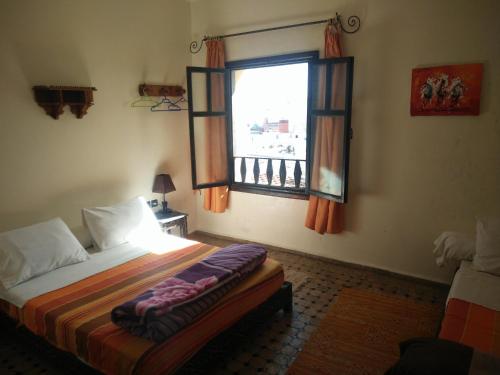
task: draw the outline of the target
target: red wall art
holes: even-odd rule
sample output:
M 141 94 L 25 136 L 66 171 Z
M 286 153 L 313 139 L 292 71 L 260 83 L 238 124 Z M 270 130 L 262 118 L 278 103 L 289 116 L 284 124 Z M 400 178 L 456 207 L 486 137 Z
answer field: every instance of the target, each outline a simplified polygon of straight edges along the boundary
M 466 64 L 464 65 L 453 65 L 413 69 L 412 74 L 411 101 L 411 106 L 410 110 L 412 116 L 440 115 L 479 115 L 481 86 L 483 70 L 483 64 Z

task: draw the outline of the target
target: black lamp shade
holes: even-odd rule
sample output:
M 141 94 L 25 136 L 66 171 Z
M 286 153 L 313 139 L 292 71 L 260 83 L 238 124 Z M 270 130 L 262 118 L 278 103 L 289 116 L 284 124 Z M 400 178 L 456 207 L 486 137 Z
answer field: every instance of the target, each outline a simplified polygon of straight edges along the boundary
M 160 174 L 155 177 L 155 178 L 153 186 L 153 192 L 155 193 L 159 193 L 164 194 L 175 191 L 176 189 L 171 178 L 169 174 Z

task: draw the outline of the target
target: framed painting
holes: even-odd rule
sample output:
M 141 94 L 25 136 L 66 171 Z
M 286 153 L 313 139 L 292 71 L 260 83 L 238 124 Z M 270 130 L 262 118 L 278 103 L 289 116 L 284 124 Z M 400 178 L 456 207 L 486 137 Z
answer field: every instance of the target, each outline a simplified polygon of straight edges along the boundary
M 481 86 L 483 70 L 483 64 L 465 64 L 463 65 L 453 65 L 413 69 L 412 74 L 411 97 L 410 111 L 412 116 L 418 116 L 439 115 L 443 116 L 452 115 L 479 115 L 480 107 L 480 102 Z

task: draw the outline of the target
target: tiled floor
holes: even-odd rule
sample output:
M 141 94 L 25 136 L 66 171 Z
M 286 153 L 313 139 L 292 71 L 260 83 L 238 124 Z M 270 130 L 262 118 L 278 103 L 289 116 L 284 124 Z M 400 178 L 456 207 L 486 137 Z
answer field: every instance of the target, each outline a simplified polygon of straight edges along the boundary
M 448 291 L 447 287 L 362 267 L 359 267 L 320 258 L 309 257 L 275 248 L 268 247 L 270 257 L 281 262 L 285 270 L 285 278 L 301 279 L 296 274 L 302 274 L 305 281 L 298 289 L 294 287 L 294 312 L 289 315 L 278 313 L 269 321 L 256 322 L 254 329 L 242 338 L 232 349 L 210 372 L 205 372 L 196 358 L 182 370 L 180 374 L 232 374 L 236 375 L 257 374 L 284 374 L 297 355 L 304 343 L 317 326 L 329 308 L 335 301 L 338 294 L 344 286 L 369 289 L 380 293 L 395 294 L 407 298 L 439 304 L 444 307 L 444 302 Z M 194 233 L 193 239 L 223 247 L 234 242 L 200 233 Z M 210 345 L 204 353 L 209 353 L 213 349 Z M 235 328 L 234 335 L 238 335 L 238 327 Z
M 270 248 L 269 255 L 283 264 L 286 277 L 295 280 L 294 297 L 294 311 L 290 314 L 278 313 L 273 316 L 250 315 L 224 334 L 214 340 L 180 370 L 179 375 L 231 374 L 236 375 L 259 374 L 284 374 L 297 355 L 306 340 L 315 329 L 330 306 L 334 303 L 340 290 L 345 287 L 366 288 L 380 293 L 395 294 L 408 298 L 436 303 L 443 307 L 447 292 L 447 287 L 398 276 L 365 268 L 348 265 L 333 261 L 309 257 L 276 249 Z M 40 353 L 25 345 L 21 339 L 1 334 L 0 339 L 0 374 L 63 374 L 71 372 L 45 353 Z M 196 232 L 191 238 L 221 247 L 233 242 Z

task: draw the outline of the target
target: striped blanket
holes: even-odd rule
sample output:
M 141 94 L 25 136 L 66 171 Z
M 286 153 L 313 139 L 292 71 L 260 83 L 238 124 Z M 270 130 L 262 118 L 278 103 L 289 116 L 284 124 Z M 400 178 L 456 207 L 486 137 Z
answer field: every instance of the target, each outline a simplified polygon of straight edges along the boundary
M 111 313 L 111 318 L 114 323 L 128 330 L 134 334 L 160 343 L 172 336 L 205 312 L 237 284 L 246 277 L 265 261 L 267 253 L 262 246 L 251 244 L 235 244 L 222 249 L 161 282 L 132 300 L 126 302 L 114 308 Z
M 500 357 L 500 312 L 472 303 L 458 299 L 452 298 L 448 303 L 439 336 L 440 338 L 458 342 L 470 346 L 483 352 L 492 354 Z
M 280 288 L 284 280 L 283 270 L 279 263 L 269 258 L 253 273 L 230 291 L 205 314 L 194 321 L 178 333 L 162 343 L 157 343 L 131 334 L 111 321 L 111 311 L 114 307 L 132 299 L 160 282 L 216 252 L 218 247 L 198 243 L 186 248 L 161 255 L 149 254 L 62 288 L 29 300 L 21 310 L 1 300 L 0 309 L 27 327 L 30 331 L 45 338 L 48 342 L 62 350 L 70 352 L 99 371 L 108 374 L 134 374 L 141 375 L 170 374 L 186 361 L 212 338 L 236 322 L 244 315 L 264 302 Z

